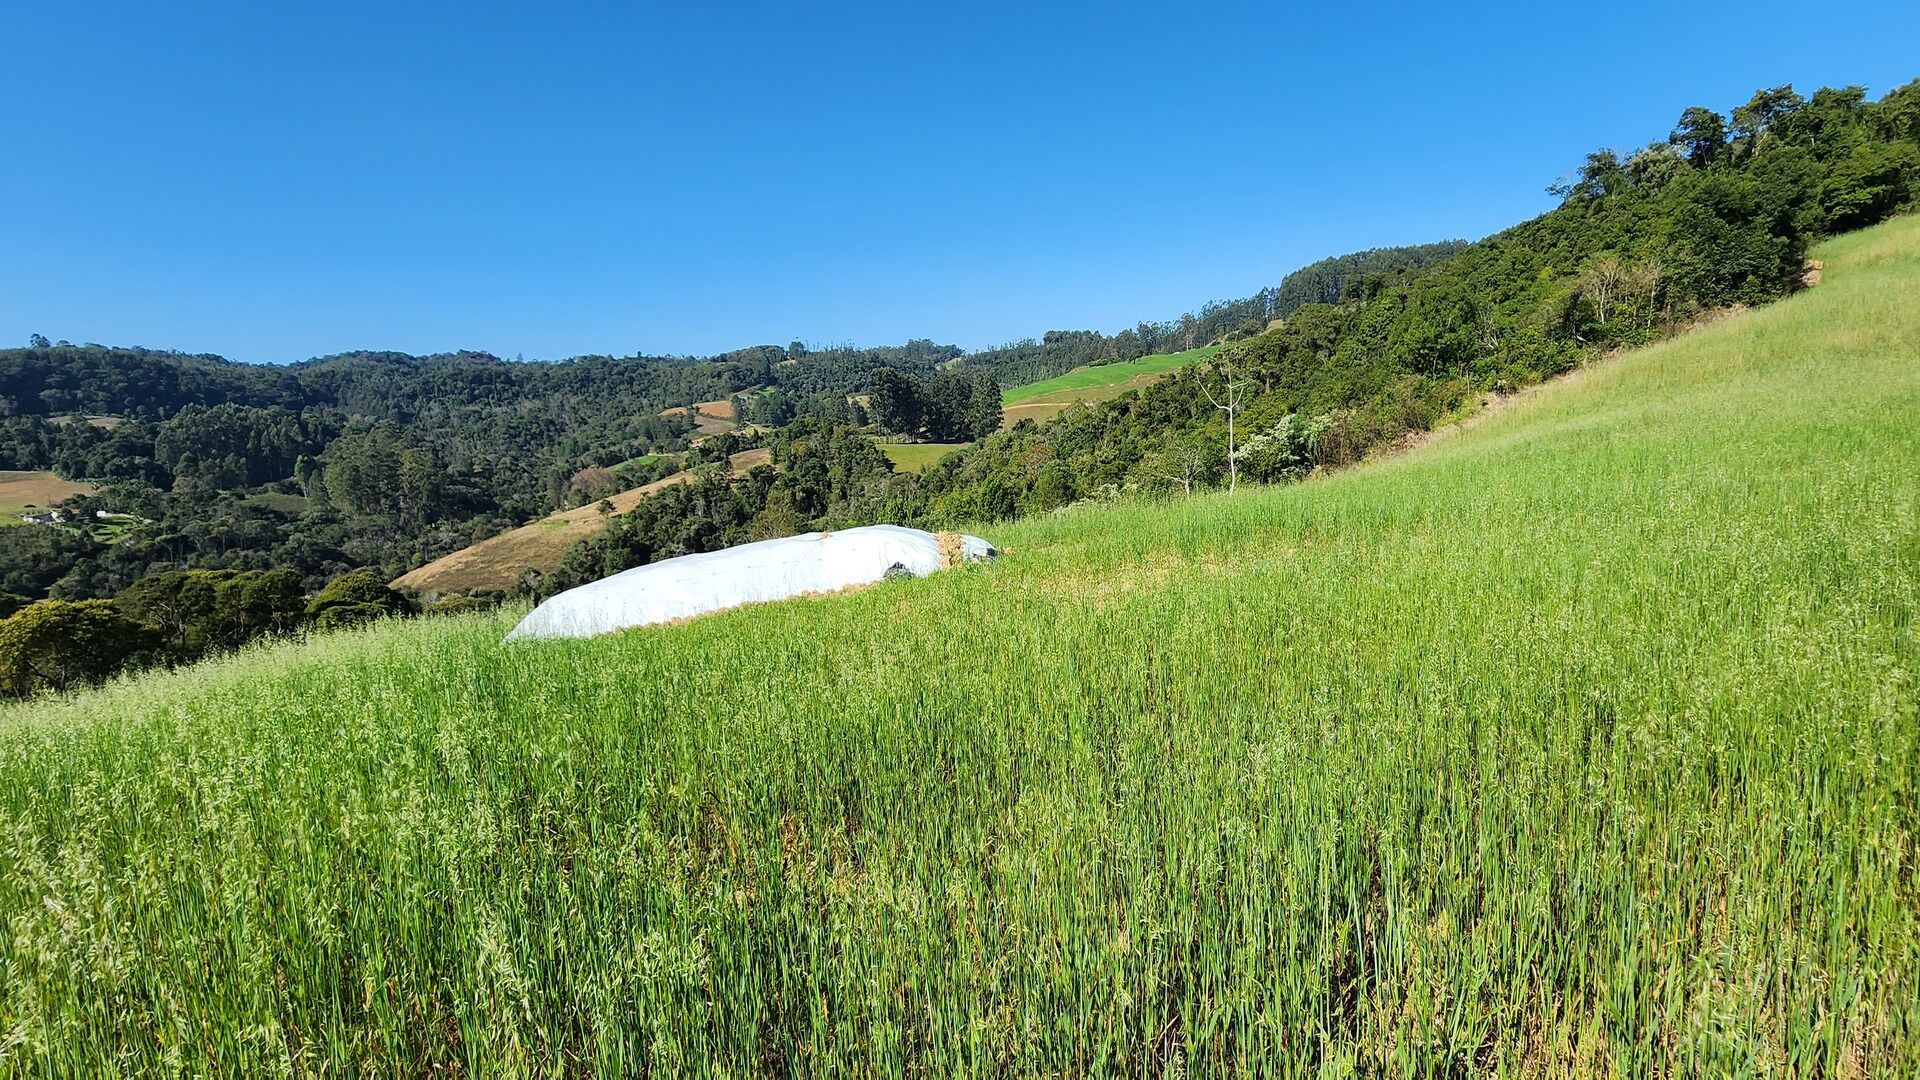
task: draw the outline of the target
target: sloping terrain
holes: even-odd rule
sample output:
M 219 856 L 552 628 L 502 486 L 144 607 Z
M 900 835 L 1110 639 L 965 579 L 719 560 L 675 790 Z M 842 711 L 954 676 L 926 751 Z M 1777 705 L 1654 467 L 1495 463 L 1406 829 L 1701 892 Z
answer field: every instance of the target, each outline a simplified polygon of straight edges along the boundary
M 691 414 L 697 431 L 701 436 L 709 436 L 735 430 L 736 426 L 736 412 L 732 398 L 722 398 L 662 410 L 660 416 L 673 417 Z
M 1104 400 L 1150 384 L 1168 372 L 1207 357 L 1218 351 L 1218 346 L 1208 346 L 1177 353 L 1157 354 L 1130 361 L 1078 368 L 1060 376 L 1006 389 L 1003 394 L 1003 427 L 1010 427 L 1024 419 L 1045 421 L 1075 403 Z
M 0 711 L 0 919 L 11 943 L 0 969 L 0 1073 L 85 1074 L 214 1068 L 239 1072 L 1065 1075 L 1905 1075 L 1920 1046 L 1920 220 L 1904 219 L 1824 245 L 1820 287 L 1593 367 L 1409 454 L 1297 485 L 1055 514 L 984 533 L 1007 553 L 996 564 L 598 639 L 507 648 L 498 639 L 519 612 L 379 625 Z
M 688 482 L 694 472 L 684 471 L 567 511 L 563 511 L 456 551 L 415 569 L 391 582 L 393 588 L 425 593 L 509 590 L 528 567 L 546 573 L 557 567 L 572 543 L 601 531 L 608 519 L 632 510 L 644 498 L 667 487 Z M 763 448 L 739 452 L 729 458 L 732 472 L 739 474 L 771 461 L 770 451 Z M 611 512 L 602 507 L 602 501 L 612 504 Z

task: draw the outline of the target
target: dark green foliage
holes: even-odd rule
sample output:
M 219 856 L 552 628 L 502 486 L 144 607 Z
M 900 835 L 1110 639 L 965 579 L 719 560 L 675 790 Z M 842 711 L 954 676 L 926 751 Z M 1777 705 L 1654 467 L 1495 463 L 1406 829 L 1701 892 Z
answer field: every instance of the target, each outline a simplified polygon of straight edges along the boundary
M 917 433 L 922 425 L 924 403 L 917 383 L 908 376 L 892 368 L 880 368 L 873 371 L 868 384 L 868 408 L 874 422 L 883 432 L 909 434 Z
M 1338 303 L 1345 294 L 1348 282 L 1357 276 L 1366 275 L 1390 279 L 1394 276 L 1429 266 L 1455 254 L 1467 246 L 1466 241 L 1450 240 L 1410 246 L 1380 248 L 1327 258 L 1290 273 L 1283 279 L 1258 328 L 1264 331 L 1266 319 L 1287 317 L 1307 303 Z
M 0 526 L 0 592 L 16 593 L 36 599 L 42 597 L 77 564 L 90 554 L 101 550 L 102 546 L 85 533 L 65 528 L 41 526 Z
M 307 603 L 299 575 L 289 569 L 261 571 L 187 571 L 148 575 L 121 592 L 112 601 L 122 614 L 151 628 L 170 657 L 181 662 L 195 659 L 213 651 L 233 649 L 257 637 L 291 631 L 301 623 Z
M 968 366 L 989 368 L 1004 387 L 1054 377 L 1079 367 L 1135 359 L 1150 354 L 1182 351 L 1222 340 L 1236 340 L 1264 331 L 1272 320 L 1287 317 L 1304 304 L 1338 302 L 1351 278 L 1368 275 L 1387 280 L 1442 260 L 1467 246 L 1465 241 L 1452 240 L 1419 245 L 1373 249 L 1324 259 L 1288 274 L 1279 285 L 1239 300 L 1210 302 L 1172 321 L 1140 323 L 1111 336 L 1095 331 L 1049 330 L 1040 341 L 1026 340 L 967 355 Z
M 47 599 L 22 608 L 0 622 L 0 694 L 23 696 L 44 690 L 58 691 L 99 681 L 153 651 L 157 645 L 153 632 L 121 614 L 110 601 L 92 600 L 75 603 Z
M 983 368 L 947 368 L 920 379 L 889 368 L 876 369 L 869 382 L 869 412 L 882 432 L 923 438 L 935 442 L 969 442 L 993 433 L 1001 424 L 1001 389 L 992 372 Z
M 357 624 L 378 617 L 408 613 L 413 608 L 406 596 L 392 589 L 372 570 L 357 570 L 330 581 L 306 605 L 305 614 L 318 630 Z

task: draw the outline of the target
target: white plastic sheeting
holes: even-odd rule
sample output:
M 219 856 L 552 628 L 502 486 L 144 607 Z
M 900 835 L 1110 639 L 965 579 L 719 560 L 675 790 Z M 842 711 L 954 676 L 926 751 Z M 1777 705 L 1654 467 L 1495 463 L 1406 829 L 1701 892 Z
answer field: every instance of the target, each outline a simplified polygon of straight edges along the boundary
M 541 603 L 507 635 L 508 639 L 583 637 L 624 628 L 657 624 L 756 602 L 776 600 L 879 582 L 895 566 L 917 577 L 943 568 L 941 539 L 931 532 L 891 525 L 877 525 L 826 533 L 817 532 L 753 543 L 713 552 L 683 556 L 637 567 L 558 594 Z M 996 554 L 992 546 L 980 537 L 961 535 L 956 553 L 949 539 L 947 561 L 988 559 Z

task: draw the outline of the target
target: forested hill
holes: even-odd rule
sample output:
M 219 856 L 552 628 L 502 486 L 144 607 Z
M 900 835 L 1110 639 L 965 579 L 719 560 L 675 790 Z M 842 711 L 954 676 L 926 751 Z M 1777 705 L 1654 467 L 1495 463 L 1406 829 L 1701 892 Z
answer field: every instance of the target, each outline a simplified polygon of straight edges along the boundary
M 1920 82 L 1910 82 L 1873 102 L 1860 87 L 1825 88 L 1806 99 L 1787 85 L 1763 90 L 1726 114 L 1700 105 L 1683 109 L 1674 127 L 1636 151 L 1593 151 L 1570 182 L 1556 186 L 1558 208 L 1480 241 L 1416 273 L 1354 275 L 1341 282 L 1339 303 L 1309 303 L 1283 323 L 1136 392 L 1067 412 L 1042 427 L 1024 423 L 947 458 L 920 477 L 913 496 L 925 521 L 1002 519 L 1127 490 L 1178 492 L 1247 480 L 1272 481 L 1351 461 L 1370 448 L 1427 427 L 1488 391 L 1506 391 L 1567 370 L 1605 349 L 1640 344 L 1676 331 L 1711 309 L 1770 301 L 1803 286 L 1805 250 L 1816 239 L 1873 224 L 1920 202 Z
M 1083 366 L 1129 361 L 1145 355 L 1183 351 L 1216 342 L 1240 340 L 1264 332 L 1274 319 L 1283 319 L 1307 303 L 1334 303 L 1341 299 L 1349 282 L 1365 279 L 1377 282 L 1398 277 L 1441 261 L 1467 247 L 1467 241 L 1451 240 L 1418 245 L 1380 248 L 1326 258 L 1287 274 L 1279 285 L 1238 300 L 1211 302 L 1170 322 L 1143 322 L 1110 336 L 1096 331 L 1049 330 L 1040 340 L 1030 339 L 968 354 L 967 364 L 991 368 L 1002 385 L 1011 386 L 1047 379 Z
M 996 380 L 1003 385 L 1141 354 L 1178 340 L 1249 336 L 1289 308 L 1296 285 L 1338 290 L 1346 274 L 1405 270 L 1439 257 L 1458 245 L 1429 245 L 1327 259 L 1246 300 L 1207 304 L 1175 321 L 1139 324 L 1122 332 L 1055 331 L 1029 342 L 973 354 L 923 338 L 887 347 L 753 346 L 711 357 L 585 356 L 563 361 L 509 361 L 479 351 L 415 356 L 392 352 L 353 352 L 284 365 L 242 364 L 211 355 L 34 340 L 25 348 L 0 349 L 0 470 L 44 471 L 97 488 L 65 507 L 69 528 L 0 531 L 0 599 L 111 597 L 149 574 L 173 570 L 293 570 L 309 589 L 353 568 L 372 567 L 388 578 L 548 512 L 641 484 L 681 466 L 723 461 L 738 443 L 691 450 L 713 427 L 678 407 L 715 400 L 737 409 L 739 421 L 775 427 L 803 419 L 859 427 L 869 422 L 863 404 L 880 370 L 928 393 L 927 439 L 971 439 L 998 426 Z M 100 513 L 144 525 L 75 529 L 73 519 Z
M 800 345 L 751 347 L 707 358 L 647 356 L 585 356 L 559 362 L 507 360 L 471 351 L 420 356 L 391 352 L 353 352 L 286 365 L 243 364 L 217 357 L 146 349 L 40 342 L 26 348 L 0 349 L 0 416 L 90 414 L 163 420 L 189 405 L 233 404 L 258 408 L 329 408 L 369 418 L 411 422 L 423 417 L 467 414 L 509 404 L 520 410 L 546 399 L 593 395 L 624 411 L 653 410 L 717 398 L 749 387 L 780 386 L 800 395 L 845 389 L 861 384 L 880 365 L 924 372 L 963 354 L 959 348 L 918 339 L 896 347 L 808 349 Z
M 778 482 L 687 488 L 679 505 L 642 505 L 579 546 L 536 591 L 550 592 L 648 561 L 732 544 L 791 525 L 831 527 L 885 520 L 943 527 L 1004 520 L 1123 497 L 1183 496 L 1206 488 L 1293 479 L 1319 468 L 1344 465 L 1474 404 L 1482 394 L 1512 390 L 1569 370 L 1609 349 L 1636 346 L 1682 331 L 1709 311 L 1781 298 L 1809 280 L 1804 253 L 1816 239 L 1871 225 L 1920 201 L 1920 81 L 1872 102 L 1859 87 L 1819 90 L 1808 100 L 1786 86 L 1761 91 L 1726 115 L 1701 107 L 1686 108 L 1672 130 L 1634 152 L 1594 151 L 1560 192 L 1560 206 L 1420 268 L 1362 271 L 1337 259 L 1301 281 L 1303 288 L 1338 289 L 1338 303 L 1306 302 L 1280 323 L 1116 398 L 1075 406 L 1042 425 L 1025 420 L 946 456 L 917 477 L 878 471 L 798 514 Z M 848 457 L 826 472 L 859 478 L 859 460 Z

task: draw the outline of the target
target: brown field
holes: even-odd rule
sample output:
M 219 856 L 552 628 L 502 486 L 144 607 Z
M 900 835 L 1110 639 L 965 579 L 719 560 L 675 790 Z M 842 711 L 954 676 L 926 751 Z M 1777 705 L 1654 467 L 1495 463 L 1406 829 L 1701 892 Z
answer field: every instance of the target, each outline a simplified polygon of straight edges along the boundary
M 710 401 L 697 402 L 690 406 L 673 407 L 661 411 L 660 416 L 667 417 L 685 415 L 692 411 L 697 432 L 703 437 L 735 430 L 736 413 L 731 397 Z
M 84 423 L 89 426 L 104 430 L 112 430 L 124 423 L 124 418 L 112 415 L 80 414 L 63 414 L 47 417 L 50 423 L 61 425 Z
M 18 524 L 20 515 L 30 508 L 44 509 L 70 496 L 92 492 L 91 486 L 64 480 L 50 472 L 38 471 L 29 472 L 0 470 L 0 524 Z
M 1145 387 L 1163 376 L 1166 372 L 1149 372 L 1118 383 L 1079 388 L 1003 406 L 1003 428 L 1009 428 L 1023 419 L 1032 419 L 1039 423 L 1051 418 L 1077 402 L 1090 402 L 1111 399 L 1128 391 Z
M 555 514 L 449 554 L 394 579 L 393 588 L 425 593 L 435 593 L 509 589 L 529 566 L 545 574 L 556 568 L 571 544 L 599 532 L 608 518 L 632 510 L 644 498 L 669 486 L 687 482 L 693 474 L 684 472 L 609 497 L 615 514 L 602 514 L 599 501 Z M 739 474 L 771 461 L 770 450 L 760 448 L 731 455 L 732 472 Z

